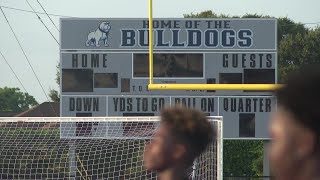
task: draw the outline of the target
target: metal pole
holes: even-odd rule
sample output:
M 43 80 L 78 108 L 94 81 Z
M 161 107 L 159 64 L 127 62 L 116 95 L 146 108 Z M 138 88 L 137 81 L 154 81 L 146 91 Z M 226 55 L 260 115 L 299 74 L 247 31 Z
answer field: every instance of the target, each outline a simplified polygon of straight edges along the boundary
M 74 142 L 70 142 L 69 145 L 70 145 L 69 152 L 69 166 L 70 176 L 70 180 L 74 180 L 76 179 L 76 175 L 77 165 L 75 153 L 76 146 Z
M 269 90 L 271 91 L 282 87 L 284 85 L 278 84 L 149 84 L 148 88 L 150 89 L 148 90 Z
M 192 180 L 196 180 L 197 164 L 198 164 L 197 158 L 193 163 L 192 172 Z
M 152 0 L 149 0 L 149 84 L 153 84 L 153 14 L 152 10 L 153 10 Z

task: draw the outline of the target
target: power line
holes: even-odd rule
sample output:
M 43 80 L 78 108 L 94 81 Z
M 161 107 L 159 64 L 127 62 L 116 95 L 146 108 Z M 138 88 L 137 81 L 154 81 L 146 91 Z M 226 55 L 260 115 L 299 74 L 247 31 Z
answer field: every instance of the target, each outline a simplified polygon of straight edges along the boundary
M 12 72 L 15 76 L 17 80 L 18 80 L 24 91 L 30 95 L 31 95 L 26 89 L 15 72 L 11 66 L 8 62 L 4 55 L 3 55 L 1 51 L 0 52 L 0 53 L 4 60 L 11 70 Z M 38 112 L 42 114 L 43 114 L 40 110 L 39 108 L 38 111 Z
M 37 1 L 38 3 L 46 14 L 47 16 L 50 20 L 57 30 L 58 31 L 60 32 L 58 28 L 55 23 L 54 23 L 50 17 L 47 13 L 46 11 L 38 0 Z
M 22 9 L 5 6 L 1 6 L 0 4 L 0 7 L 13 10 L 26 12 L 31 13 L 44 14 L 44 15 L 47 13 L 37 12 L 38 11 L 35 12 Z M 82 18 L 80 17 L 71 16 L 56 14 L 52 14 L 48 13 L 47 15 L 60 17 L 75 18 Z M 313 22 L 299 23 L 304 25 L 313 24 L 320 24 L 320 20 L 319 22 Z M 284 26 L 293 26 L 298 24 L 290 24 L 288 25 L 281 25 Z
M 47 30 L 51 35 L 57 43 L 57 44 L 61 45 L 60 44 L 57 39 L 56 39 L 52 33 L 44 23 L 40 17 L 37 13 L 35 13 L 38 18 L 43 25 L 44 25 Z M 35 11 L 28 1 L 29 0 L 26 0 L 26 1 L 32 10 L 35 12 Z
M 26 88 L 24 86 L 20 80 L 15 72 L 8 62 L 0 50 L 0 53 L 2 57 L 11 70 L 15 76 L 17 80 L 18 80 L 24 91 L 27 92 Z
M 7 23 L 9 26 L 12 32 L 13 33 L 15 38 L 18 43 L 20 48 L 24 55 L 30 67 L 38 82 L 40 86 L 48 101 L 48 102 L 50 101 L 47 94 L 46 93 L 38 77 L 33 68 L 33 67 L 30 62 L 29 59 L 26 54 L 23 48 L 22 47 L 22 46 L 14 31 L 5 14 L 2 8 L 0 6 L 1 11 L 5 18 Z M 54 109 L 51 103 L 49 103 L 54 113 L 58 116 L 58 115 Z
M 6 6 L 2 6 L 0 5 L 1 8 L 9 9 L 19 11 L 31 13 L 45 14 L 46 13 L 39 12 L 35 12 L 27 10 L 16 8 Z M 80 17 L 75 17 L 62 15 L 56 14 L 50 14 L 50 13 L 47 15 L 61 17 L 74 18 L 78 18 Z
M 290 24 L 282 25 L 277 25 L 281 27 L 292 26 L 305 25 L 310 25 L 315 24 L 313 25 L 320 24 L 320 22 L 315 22 L 305 23 L 301 23 L 297 22 L 299 23 Z

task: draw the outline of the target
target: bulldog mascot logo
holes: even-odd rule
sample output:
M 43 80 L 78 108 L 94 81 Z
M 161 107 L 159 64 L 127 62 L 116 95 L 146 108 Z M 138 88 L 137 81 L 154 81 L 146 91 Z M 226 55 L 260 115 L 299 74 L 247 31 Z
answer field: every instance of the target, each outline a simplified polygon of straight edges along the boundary
M 111 26 L 109 22 L 101 22 L 99 26 L 95 31 L 89 33 L 87 38 L 86 45 L 87 47 L 93 45 L 96 47 L 98 47 L 100 46 L 99 42 L 102 41 L 104 45 L 104 46 L 108 46 L 108 39 L 109 33 L 111 29 Z

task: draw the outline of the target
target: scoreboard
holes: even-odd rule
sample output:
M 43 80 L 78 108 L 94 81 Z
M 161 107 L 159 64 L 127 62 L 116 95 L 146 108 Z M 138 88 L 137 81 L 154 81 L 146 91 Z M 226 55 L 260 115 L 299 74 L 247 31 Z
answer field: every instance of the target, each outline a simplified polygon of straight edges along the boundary
M 274 109 L 275 100 L 270 91 L 225 91 L 203 90 L 148 90 L 149 77 L 148 30 L 149 26 L 148 19 L 107 19 L 61 18 L 61 45 L 60 49 L 61 63 L 61 116 L 157 116 L 162 107 L 182 103 L 188 107 L 200 109 L 210 116 L 224 116 L 224 138 L 268 138 L 267 128 L 269 115 Z M 277 30 L 276 19 L 179 19 L 154 19 L 153 23 L 154 33 L 154 83 L 192 84 L 277 84 Z

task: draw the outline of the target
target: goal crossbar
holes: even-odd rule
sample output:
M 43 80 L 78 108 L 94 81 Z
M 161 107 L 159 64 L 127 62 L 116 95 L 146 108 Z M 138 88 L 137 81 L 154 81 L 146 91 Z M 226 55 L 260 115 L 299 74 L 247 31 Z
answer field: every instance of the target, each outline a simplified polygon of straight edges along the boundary
M 149 84 L 148 87 L 149 90 L 274 90 L 282 87 L 284 85 L 276 84 Z
M 136 116 L 132 117 L 0 117 L 0 123 L 3 122 L 43 122 L 41 123 L 50 122 L 55 122 L 53 123 L 62 122 L 155 122 L 159 121 L 159 117 L 157 116 L 148 117 L 144 116 Z M 216 119 L 222 119 L 222 116 L 210 116 L 208 117 L 212 117 Z
M 136 116 L 134 117 L 0 117 L 0 123 L 3 122 L 56 122 L 54 123 L 61 122 L 97 122 L 95 121 L 102 122 L 154 122 L 159 121 L 159 117 L 153 116 L 154 117 Z M 222 118 L 222 116 L 213 116 L 216 117 Z

